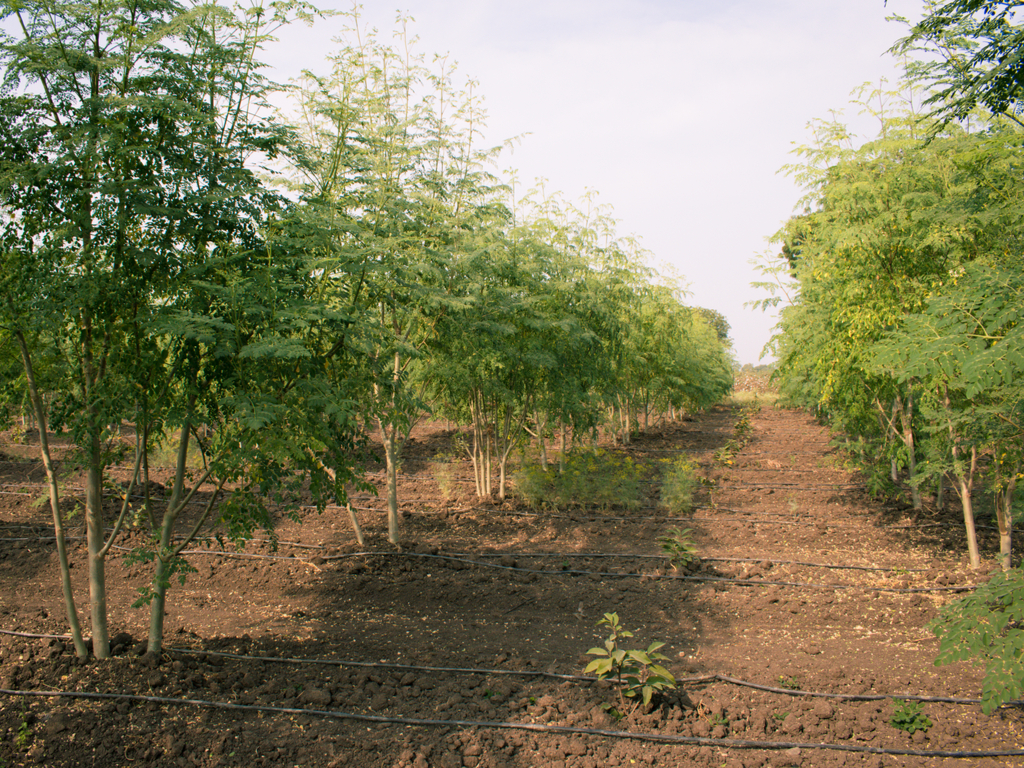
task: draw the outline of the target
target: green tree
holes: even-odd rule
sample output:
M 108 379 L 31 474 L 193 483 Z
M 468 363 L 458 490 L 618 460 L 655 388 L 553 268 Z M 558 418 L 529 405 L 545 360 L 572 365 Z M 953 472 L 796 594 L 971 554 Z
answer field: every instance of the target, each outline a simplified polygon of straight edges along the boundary
M 346 338 L 366 352 L 364 376 L 368 418 L 375 420 L 385 454 L 389 540 L 399 543 L 398 489 L 397 480 L 402 449 L 412 429 L 427 409 L 415 367 L 450 303 L 450 274 L 454 256 L 483 224 L 482 203 L 488 199 L 490 179 L 480 168 L 489 153 L 473 146 L 483 115 L 471 84 L 461 92 L 453 87 L 453 66 L 438 56 L 431 68 L 415 52 L 403 18 L 395 46 L 382 43 L 374 30 L 363 27 L 357 10 L 347 15 L 352 25 L 346 36 L 348 42 L 332 56 L 333 70 L 326 78 L 306 73 L 299 98 L 303 147 L 292 159 L 301 197 L 306 246 L 321 254 L 323 299 L 349 313 L 354 320 Z
M 266 89 L 255 55 L 274 26 L 305 10 L 295 3 L 230 9 L 206 3 L 184 8 L 171 2 L 64 3 L 38 0 L 0 5 L 4 17 L 19 34 L 0 47 L 8 87 L 0 101 L 0 200 L 3 206 L 4 323 L 18 341 L 29 391 L 43 438 L 41 450 L 48 477 L 69 621 L 79 654 L 85 654 L 70 586 L 55 471 L 45 439 L 46 426 L 67 426 L 83 455 L 86 477 L 85 504 L 93 654 L 109 656 L 104 559 L 130 515 L 130 502 L 152 440 L 176 428 L 182 457 L 199 418 L 214 429 L 203 480 L 214 479 L 217 490 L 234 487 L 216 515 L 233 536 L 269 520 L 264 505 L 243 505 L 282 484 L 284 464 L 305 455 L 271 432 L 301 414 L 296 398 L 317 388 L 305 386 L 303 363 L 313 354 L 298 330 L 309 327 L 295 278 L 305 271 L 294 262 L 277 266 L 260 229 L 280 203 L 263 189 L 246 162 L 256 153 L 273 154 L 282 137 L 277 127 L 254 118 Z M 186 568 L 170 538 L 181 511 L 202 482 L 186 492 L 182 486 L 186 469 L 180 461 L 172 498 L 159 520 L 148 497 L 144 510 L 154 536 L 153 546 L 138 555 L 156 559 L 149 648 L 160 649 L 164 593 L 171 577 Z M 134 473 L 120 493 L 121 511 L 108 534 L 102 501 L 107 467 L 121 458 L 110 442 L 111 425 L 135 424 Z M 35 375 L 39 358 L 54 362 L 45 383 Z M 53 393 L 52 408 L 43 403 L 43 385 Z M 197 524 L 185 538 L 200 534 Z
M 1024 50 L 1024 27 L 1019 22 L 1019 9 L 1024 3 L 1004 0 L 953 0 L 938 3 L 933 0 L 926 4 L 926 14 L 892 49 L 896 54 L 919 56 L 912 62 L 911 73 L 932 83 L 932 91 L 926 103 L 934 105 L 932 114 L 943 127 L 952 121 L 967 121 L 979 106 L 993 113 L 1017 121 L 1024 94 L 1024 86 L 1019 73 L 1021 55 Z

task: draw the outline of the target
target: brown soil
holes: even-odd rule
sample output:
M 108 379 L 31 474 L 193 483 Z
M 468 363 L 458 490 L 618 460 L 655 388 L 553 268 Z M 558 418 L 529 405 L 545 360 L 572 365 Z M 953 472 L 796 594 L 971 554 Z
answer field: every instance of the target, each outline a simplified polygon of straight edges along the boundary
M 987 557 L 983 574 L 967 570 L 956 512 L 920 514 L 872 499 L 830 444 L 828 433 L 803 412 L 765 408 L 753 415 L 751 440 L 725 465 L 712 457 L 733 435 L 738 411 L 722 407 L 691 420 L 650 428 L 626 450 L 648 464 L 687 451 L 710 481 L 691 520 L 669 520 L 654 498 L 641 511 L 587 510 L 535 514 L 518 502 L 478 504 L 472 493 L 469 465 L 456 461 L 451 479 L 435 456 L 450 449 L 450 434 L 437 427 L 421 431 L 407 453 L 401 489 L 407 543 L 399 553 L 386 542 L 381 500 L 359 498 L 369 554 L 359 554 L 344 510 L 305 514 L 301 525 L 281 520 L 279 550 L 257 541 L 238 554 L 207 545 L 191 558 L 199 572 L 170 593 L 166 622 L 168 651 L 160 660 L 143 656 L 147 613 L 130 607 L 148 571 L 113 555 L 107 568 L 114 660 L 79 662 L 64 640 L 7 633 L 62 634 L 66 629 L 48 517 L 34 501 L 42 492 L 40 466 L 24 460 L 0 464 L 0 688 L 0 766 L 453 766 L 856 766 L 1024 765 L 1024 757 L 944 758 L 933 754 L 1024 749 L 1023 710 L 1009 707 L 985 717 L 977 704 L 926 702 L 932 728 L 909 735 L 890 725 L 893 695 L 968 698 L 980 695 L 980 671 L 967 665 L 934 668 L 937 643 L 926 627 L 939 607 L 993 568 L 994 537 L 983 534 Z M 555 675 L 581 676 L 589 649 L 604 639 L 596 621 L 613 610 L 635 634 L 636 647 L 660 639 L 682 689 L 615 719 L 601 704 L 621 706 L 611 685 Z M 655 539 L 673 524 L 694 529 L 703 564 L 684 578 L 662 559 Z M 73 572 L 84 600 L 84 544 L 75 541 Z M 48 691 L 101 693 L 105 699 L 26 695 Z M 6 453 L 31 455 L 31 447 L 11 445 Z M 792 689 L 847 697 L 811 697 Z

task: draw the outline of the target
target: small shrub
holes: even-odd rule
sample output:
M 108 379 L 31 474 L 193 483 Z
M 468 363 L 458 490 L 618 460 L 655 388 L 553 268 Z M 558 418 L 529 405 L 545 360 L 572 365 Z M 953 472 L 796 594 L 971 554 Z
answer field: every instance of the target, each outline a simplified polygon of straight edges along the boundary
M 598 450 L 579 453 L 566 457 L 563 473 L 552 467 L 544 471 L 538 464 L 523 468 L 513 476 L 515 491 L 533 507 L 556 509 L 577 506 L 593 506 L 604 509 L 611 508 L 635 509 L 641 507 L 640 486 L 646 470 L 629 457 Z
M 669 464 L 664 470 L 660 495 L 661 505 L 672 513 L 679 515 L 692 513 L 694 504 L 693 499 L 694 488 L 701 483 L 696 468 L 691 462 L 684 460 L 679 460 Z
M 681 529 L 676 526 L 667 530 L 666 535 L 660 536 L 657 540 L 673 568 L 677 570 L 699 562 L 699 558 L 696 554 L 696 547 L 692 534 L 692 528 Z
M 602 647 L 591 648 L 587 653 L 597 657 L 586 666 L 585 673 L 595 673 L 600 679 L 612 679 L 619 683 L 620 701 L 624 709 L 628 698 L 634 702 L 629 710 L 635 709 L 642 702 L 645 706 L 649 704 L 654 693 L 666 690 L 674 690 L 677 686 L 674 676 L 659 663 L 668 659 L 658 651 L 665 643 L 653 642 L 645 650 L 620 648 L 619 640 L 633 637 L 633 633 L 623 628 L 616 613 L 606 613 L 597 626 L 609 626 L 610 634 Z M 621 713 L 614 712 L 610 705 L 605 709 L 621 717 Z
M 919 730 L 926 731 L 932 726 L 932 722 L 923 712 L 923 703 L 916 701 L 893 699 L 893 714 L 890 720 L 892 726 L 911 735 Z

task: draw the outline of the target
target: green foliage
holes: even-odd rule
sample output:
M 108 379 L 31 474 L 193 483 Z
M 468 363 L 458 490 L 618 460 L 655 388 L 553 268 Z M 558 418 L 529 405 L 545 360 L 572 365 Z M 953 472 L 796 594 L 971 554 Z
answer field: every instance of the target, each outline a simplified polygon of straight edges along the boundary
M 948 0 L 928 4 L 923 18 L 912 27 L 910 34 L 893 45 L 893 51 L 901 55 L 923 51 L 928 54 L 916 63 L 915 73 L 931 82 L 936 89 L 926 102 L 935 106 L 932 114 L 944 122 L 968 119 L 979 105 L 995 113 L 1019 114 L 1024 95 L 1019 72 L 1021 48 L 1024 44 L 1024 27 L 1020 23 L 1019 9 L 1022 4 L 1016 0 Z
M 790 690 L 800 690 L 800 683 L 795 677 L 791 676 L 780 675 L 777 680 L 779 687 L 781 687 Z
M 563 472 L 554 467 L 544 470 L 538 465 L 527 466 L 514 475 L 515 490 L 534 508 L 562 509 L 576 507 L 635 509 L 641 507 L 641 484 L 647 473 L 644 467 L 628 456 L 601 450 L 574 453 L 565 458 Z
M 590 649 L 587 654 L 597 656 L 585 667 L 585 674 L 594 673 L 601 679 L 613 679 L 619 684 L 620 700 L 624 706 L 627 699 L 633 700 L 633 710 L 641 704 L 648 705 L 655 693 L 677 688 L 674 676 L 658 662 L 669 660 L 657 651 L 665 644 L 660 642 L 653 642 L 644 650 L 622 648 L 619 641 L 633 637 L 633 633 L 623 628 L 616 613 L 606 613 L 597 625 L 609 627 L 610 633 L 603 646 Z
M 923 712 L 923 703 L 919 701 L 894 699 L 892 703 L 893 707 L 893 713 L 890 719 L 890 724 L 894 727 L 911 735 L 918 731 L 926 731 L 932 726 L 932 722 Z
M 982 709 L 988 714 L 1005 702 L 1022 698 L 1024 694 L 1024 568 L 1019 567 L 996 575 L 968 596 L 945 606 L 930 626 L 940 643 L 937 665 L 969 660 L 985 668 L 982 692 Z
M 693 496 L 694 490 L 700 483 L 696 466 L 691 462 L 685 459 L 678 459 L 669 463 L 663 468 L 660 495 L 661 504 L 671 513 L 677 515 L 692 514 L 694 505 Z
M 30 721 L 30 715 L 27 708 L 23 708 L 18 728 L 14 739 L 15 745 L 18 749 L 23 751 L 28 749 L 32 741 L 33 736 L 33 732 Z
M 696 553 L 697 549 L 692 534 L 692 528 L 681 529 L 677 527 L 667 529 L 666 535 L 657 538 L 659 545 L 668 558 L 670 564 L 676 569 L 684 568 L 700 562 Z
M 736 454 L 751 442 L 753 434 L 752 417 L 760 408 L 759 402 L 755 401 L 751 406 L 742 408 L 734 427 L 734 436 L 727 441 L 725 445 L 715 451 L 713 455 L 716 462 L 725 466 L 730 466 L 734 464 Z

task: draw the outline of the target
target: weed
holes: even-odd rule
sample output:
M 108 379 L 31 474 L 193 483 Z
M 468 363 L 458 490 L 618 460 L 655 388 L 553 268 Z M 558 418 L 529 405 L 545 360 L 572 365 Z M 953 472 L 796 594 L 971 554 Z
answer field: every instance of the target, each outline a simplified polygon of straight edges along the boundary
M 633 633 L 622 627 L 617 613 L 605 613 L 597 626 L 608 626 L 610 633 L 603 646 L 592 648 L 586 653 L 597 657 L 586 666 L 585 673 L 595 673 L 601 679 L 613 679 L 620 684 L 619 692 L 620 702 L 626 710 L 626 699 L 634 700 L 630 712 L 642 702 L 645 706 L 649 704 L 654 693 L 677 688 L 674 676 L 659 663 L 668 659 L 657 651 L 665 644 L 661 642 L 653 642 L 645 650 L 620 648 L 620 640 L 633 637 Z M 605 707 L 610 713 L 611 707 Z
M 673 514 L 691 514 L 693 510 L 693 493 L 695 486 L 700 483 L 694 464 L 684 459 L 669 463 L 664 470 L 660 495 L 661 504 Z
M 790 690 L 800 690 L 800 684 L 796 678 L 792 676 L 788 677 L 781 675 L 778 678 L 778 686 Z
M 699 562 L 699 558 L 696 554 L 696 546 L 694 542 L 691 528 L 681 529 L 677 527 L 667 529 L 666 535 L 658 537 L 657 540 L 673 568 L 677 570 Z
M 638 509 L 641 505 L 640 485 L 647 471 L 630 457 L 597 450 L 573 454 L 565 459 L 564 471 L 560 472 L 554 467 L 544 470 L 538 465 L 527 466 L 514 474 L 515 490 L 533 507 L 554 509 L 585 505 L 606 508 Z
M 455 462 L 463 455 L 464 447 L 460 440 L 454 440 L 449 450 L 437 454 L 431 464 L 431 472 L 444 499 L 449 501 L 452 497 L 456 481 Z
M 728 733 L 730 726 L 730 720 L 723 714 L 721 713 L 710 717 L 709 722 L 712 728 L 719 726 L 724 727 Z
M 23 708 L 21 720 L 15 738 L 15 745 L 20 750 L 26 750 L 31 742 L 33 734 L 29 719 L 28 711 Z
M 890 724 L 899 730 L 912 734 L 919 730 L 926 731 L 932 726 L 932 722 L 923 712 L 923 702 L 906 700 L 893 699 L 893 714 L 890 720 Z

